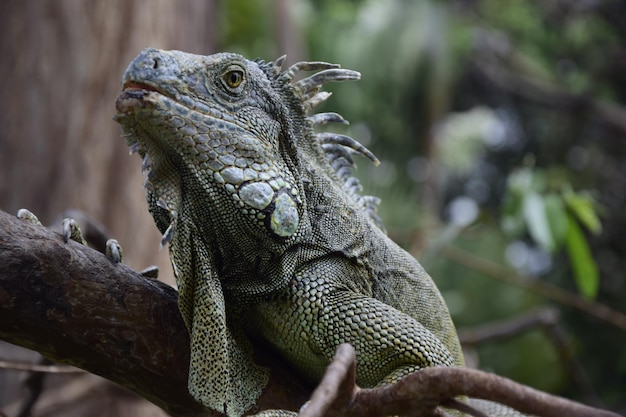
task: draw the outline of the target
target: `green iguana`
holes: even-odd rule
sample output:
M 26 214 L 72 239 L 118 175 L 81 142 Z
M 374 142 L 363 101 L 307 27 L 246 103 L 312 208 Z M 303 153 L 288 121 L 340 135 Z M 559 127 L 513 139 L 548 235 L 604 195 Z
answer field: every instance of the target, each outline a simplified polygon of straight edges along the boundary
M 347 342 L 355 347 L 357 359 L 357 383 L 366 388 L 393 381 L 420 368 L 435 366 L 463 366 L 464 362 L 456 331 L 444 301 L 430 277 L 413 257 L 388 238 L 376 213 L 377 198 L 360 195 L 360 184 L 352 174 L 354 153 L 378 163 L 374 155 L 354 139 L 336 133 L 315 133 L 315 125 L 346 121 L 336 113 L 307 114 L 330 95 L 320 89 L 325 82 L 360 79 L 360 73 L 322 62 L 300 62 L 283 71 L 284 56 L 272 62 L 252 61 L 233 53 L 199 56 L 178 51 L 144 50 L 131 62 L 122 79 L 123 88 L 116 101 L 117 115 L 130 149 L 142 156 L 149 210 L 163 236 L 162 245 L 168 244 L 179 291 L 179 306 L 191 338 L 189 390 L 196 399 L 208 407 L 231 416 L 242 416 L 255 402 L 268 378 L 266 370 L 254 364 L 250 338 L 260 339 L 272 346 L 307 379 L 318 382 L 339 344 Z M 300 71 L 316 71 L 311 76 L 295 81 Z

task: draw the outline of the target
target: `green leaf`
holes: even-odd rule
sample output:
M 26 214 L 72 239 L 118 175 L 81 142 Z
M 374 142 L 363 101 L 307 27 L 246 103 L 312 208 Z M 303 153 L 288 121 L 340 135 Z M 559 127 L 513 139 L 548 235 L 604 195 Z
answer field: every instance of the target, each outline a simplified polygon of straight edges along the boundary
M 525 225 L 524 220 L 522 216 L 512 215 L 502 217 L 501 226 L 502 230 L 504 234 L 510 238 L 515 238 L 520 236 L 524 233 L 525 229 Z
M 520 195 L 510 192 L 509 191 L 504 201 L 502 209 L 502 213 L 501 228 L 507 237 L 514 238 L 518 237 L 524 233 L 526 229 L 525 221 L 523 216 L 522 205 L 523 200 Z
M 544 197 L 544 202 L 547 219 L 550 229 L 554 245 L 554 249 L 556 250 L 562 247 L 565 242 L 568 228 L 567 212 L 561 196 L 553 193 L 550 193 Z
M 601 233 L 601 224 L 596 212 L 594 200 L 590 196 L 572 191 L 565 191 L 563 194 L 567 206 L 580 222 L 589 230 L 595 234 Z
M 507 184 L 509 192 L 515 195 L 522 195 L 526 193 L 531 189 L 533 180 L 532 171 L 526 168 L 521 168 L 511 173 L 508 180 Z
M 550 252 L 554 251 L 556 247 L 549 224 L 546 212 L 545 203 L 541 195 L 535 192 L 530 192 L 524 197 L 523 206 L 523 211 L 529 232 L 534 241 L 544 249 Z
M 529 168 L 520 168 L 511 173 L 507 182 L 508 192 L 519 195 L 525 195 L 530 192 L 541 192 L 545 187 L 545 175 L 541 170 Z
M 566 246 L 577 285 L 582 295 L 590 299 L 596 298 L 599 286 L 599 276 L 597 264 L 593 258 L 586 239 L 575 218 L 571 214 L 567 216 L 568 224 L 566 240 Z

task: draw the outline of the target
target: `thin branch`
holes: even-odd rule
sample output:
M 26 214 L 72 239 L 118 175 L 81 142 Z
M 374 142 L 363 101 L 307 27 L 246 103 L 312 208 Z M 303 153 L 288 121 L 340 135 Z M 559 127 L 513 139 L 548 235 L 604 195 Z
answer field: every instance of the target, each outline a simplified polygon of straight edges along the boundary
M 467 368 L 447 367 L 432 367 L 416 372 L 405 377 L 393 385 L 367 390 L 363 389 L 358 392 L 354 401 L 355 409 L 351 406 L 350 411 L 355 411 L 356 405 L 367 404 L 369 408 L 382 398 L 392 398 L 394 407 L 389 407 L 384 409 L 385 414 L 360 414 L 363 409 L 359 407 L 359 412 L 350 414 L 351 416 L 364 415 L 374 415 L 402 414 L 401 410 L 394 406 L 401 404 L 405 408 L 419 399 L 420 403 L 427 401 L 435 401 L 440 404 L 449 404 L 448 400 L 463 395 L 473 398 L 486 400 L 507 406 L 526 414 L 547 417 L 558 417 L 568 415 L 583 417 L 619 417 L 615 413 L 590 407 L 579 403 L 539 391 L 499 376 Z
M 23 363 L 7 361 L 0 361 L 0 369 L 7 370 L 22 371 L 42 373 L 53 373 L 57 374 L 64 373 L 62 374 L 73 373 L 83 373 L 85 371 L 72 366 L 56 365 L 43 365 L 28 363 Z
M 468 329 L 459 329 L 458 332 L 460 341 L 464 348 L 469 348 L 483 343 L 496 341 L 513 337 L 527 331 L 538 329 L 544 332 L 558 352 L 558 357 L 562 361 L 564 368 L 581 392 L 585 402 L 598 406 L 602 404 L 595 390 L 584 369 L 577 359 L 561 325 L 559 312 L 553 308 L 545 307 L 513 318 Z
M 521 277 L 509 269 L 494 262 L 485 259 L 479 258 L 466 251 L 454 246 L 448 246 L 441 251 L 447 258 L 461 265 L 495 279 L 530 291 L 549 299 L 578 309 L 614 325 L 622 330 L 626 330 L 626 315 L 595 301 L 586 299 L 576 294 L 564 290 L 556 286 L 540 281 Z
M 544 329 L 558 324 L 559 320 L 559 312 L 552 308 L 541 308 L 520 316 L 517 316 L 512 319 L 504 320 L 467 329 L 468 328 L 459 329 L 458 333 L 461 344 L 465 346 L 470 346 L 506 339 L 537 328 Z
M 7 404 L 3 410 L 8 415 L 14 417 L 32 417 L 33 414 L 46 416 L 47 415 L 60 415 L 59 411 L 74 404 L 84 401 L 88 395 L 96 390 L 103 392 L 103 388 L 108 384 L 106 380 L 96 377 L 92 374 L 84 373 L 68 380 L 61 384 L 56 384 L 46 387 L 45 391 L 47 395 L 42 395 L 44 390 L 43 384 L 42 373 L 32 373 L 26 385 L 29 389 L 24 398 L 17 398 L 11 403 Z
M 442 402 L 442 406 L 444 407 L 453 409 L 474 417 L 489 417 L 484 413 L 465 403 L 455 399 L 450 399 L 452 400 L 447 400 Z
M 30 373 L 24 382 L 25 393 L 24 396 L 24 400 L 20 409 L 19 413 L 15 414 L 18 417 L 30 417 L 31 415 L 32 409 L 39 399 L 44 389 L 44 385 L 47 374 L 43 373 Z M 50 361 L 40 355 L 39 360 L 39 365 L 50 365 Z
M 576 111 L 589 116 L 596 120 L 626 134 L 626 108 L 617 104 L 598 100 L 587 94 L 573 94 L 558 84 L 525 74 L 523 62 L 526 58 L 513 47 L 511 43 L 501 42 L 499 37 L 491 35 L 487 32 L 483 32 L 481 42 L 473 59 L 475 63 L 474 68 L 499 88 L 526 99 L 554 108 Z
M 334 359 L 308 405 L 301 412 L 298 417 L 377 417 L 391 415 L 399 415 L 415 417 L 429 417 L 442 415 L 441 406 L 459 410 L 480 417 L 484 417 L 484 406 L 494 407 L 476 399 L 492 401 L 513 408 L 521 412 L 539 416 L 550 417 L 569 415 L 581 417 L 619 417 L 615 413 L 594 408 L 536 390 L 495 375 L 467 368 L 451 367 L 438 367 L 426 368 L 410 374 L 393 384 L 370 389 L 361 389 L 356 386 L 354 378 L 355 360 L 354 350 L 350 345 L 344 344 L 339 347 Z M 467 404 L 455 399 L 460 396 L 467 396 L 471 398 Z
M 356 376 L 356 357 L 355 352 L 352 346 L 348 344 L 341 344 L 337 349 L 332 362 L 328 367 L 322 380 L 314 392 L 309 403 L 303 408 L 298 417 L 314 417 L 318 416 L 331 417 L 342 415 L 345 409 L 355 395 L 357 389 L 355 380 Z

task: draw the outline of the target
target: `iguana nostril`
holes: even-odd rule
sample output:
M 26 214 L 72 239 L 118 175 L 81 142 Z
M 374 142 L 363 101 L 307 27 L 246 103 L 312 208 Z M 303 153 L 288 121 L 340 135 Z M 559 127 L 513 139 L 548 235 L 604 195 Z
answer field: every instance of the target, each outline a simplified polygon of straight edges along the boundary
M 159 68 L 159 63 L 158 59 L 154 58 L 153 61 L 153 63 L 152 68 L 156 70 L 157 69 Z

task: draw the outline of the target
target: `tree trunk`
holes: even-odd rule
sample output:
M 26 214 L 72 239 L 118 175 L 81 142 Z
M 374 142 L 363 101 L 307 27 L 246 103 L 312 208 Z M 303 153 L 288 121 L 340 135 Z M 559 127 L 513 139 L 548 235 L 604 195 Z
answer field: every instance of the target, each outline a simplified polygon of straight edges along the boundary
M 148 212 L 141 186 L 143 181 L 139 158 L 129 156 L 119 127 L 113 120 L 115 98 L 120 88 L 119 80 L 128 63 L 144 47 L 176 49 L 205 54 L 214 52 L 215 1 L 120 0 L 100 1 L 60 0 L 50 1 L 28 0 L 5 0 L 0 2 L 0 149 L 0 208 L 14 214 L 22 206 L 32 211 L 46 224 L 59 223 L 58 215 L 70 208 L 82 210 L 105 225 L 111 236 L 117 238 L 125 250 L 125 262 L 137 270 L 157 263 L 164 281 L 173 282 L 167 251 L 159 251 L 160 236 Z M 21 400 L 15 396 L 23 389 L 17 379 L 23 375 L 12 372 L 0 372 L 0 407 Z M 15 357 L 15 350 L 0 345 L 0 354 L 5 360 Z
M 126 249 L 127 262 L 136 269 L 157 261 L 163 272 L 170 269 L 166 251 L 158 252 L 159 235 L 148 213 L 141 186 L 143 180 L 138 157 L 129 157 L 119 126 L 112 120 L 115 98 L 120 89 L 119 81 L 128 63 L 143 48 L 149 46 L 207 54 L 213 52 L 212 22 L 215 2 L 198 0 L 181 3 L 161 0 L 113 1 L 88 2 L 80 1 L 14 1 L 0 2 L 0 97 L 0 208 L 13 213 L 19 208 L 29 208 L 47 225 L 68 208 L 80 209 L 102 222 Z

